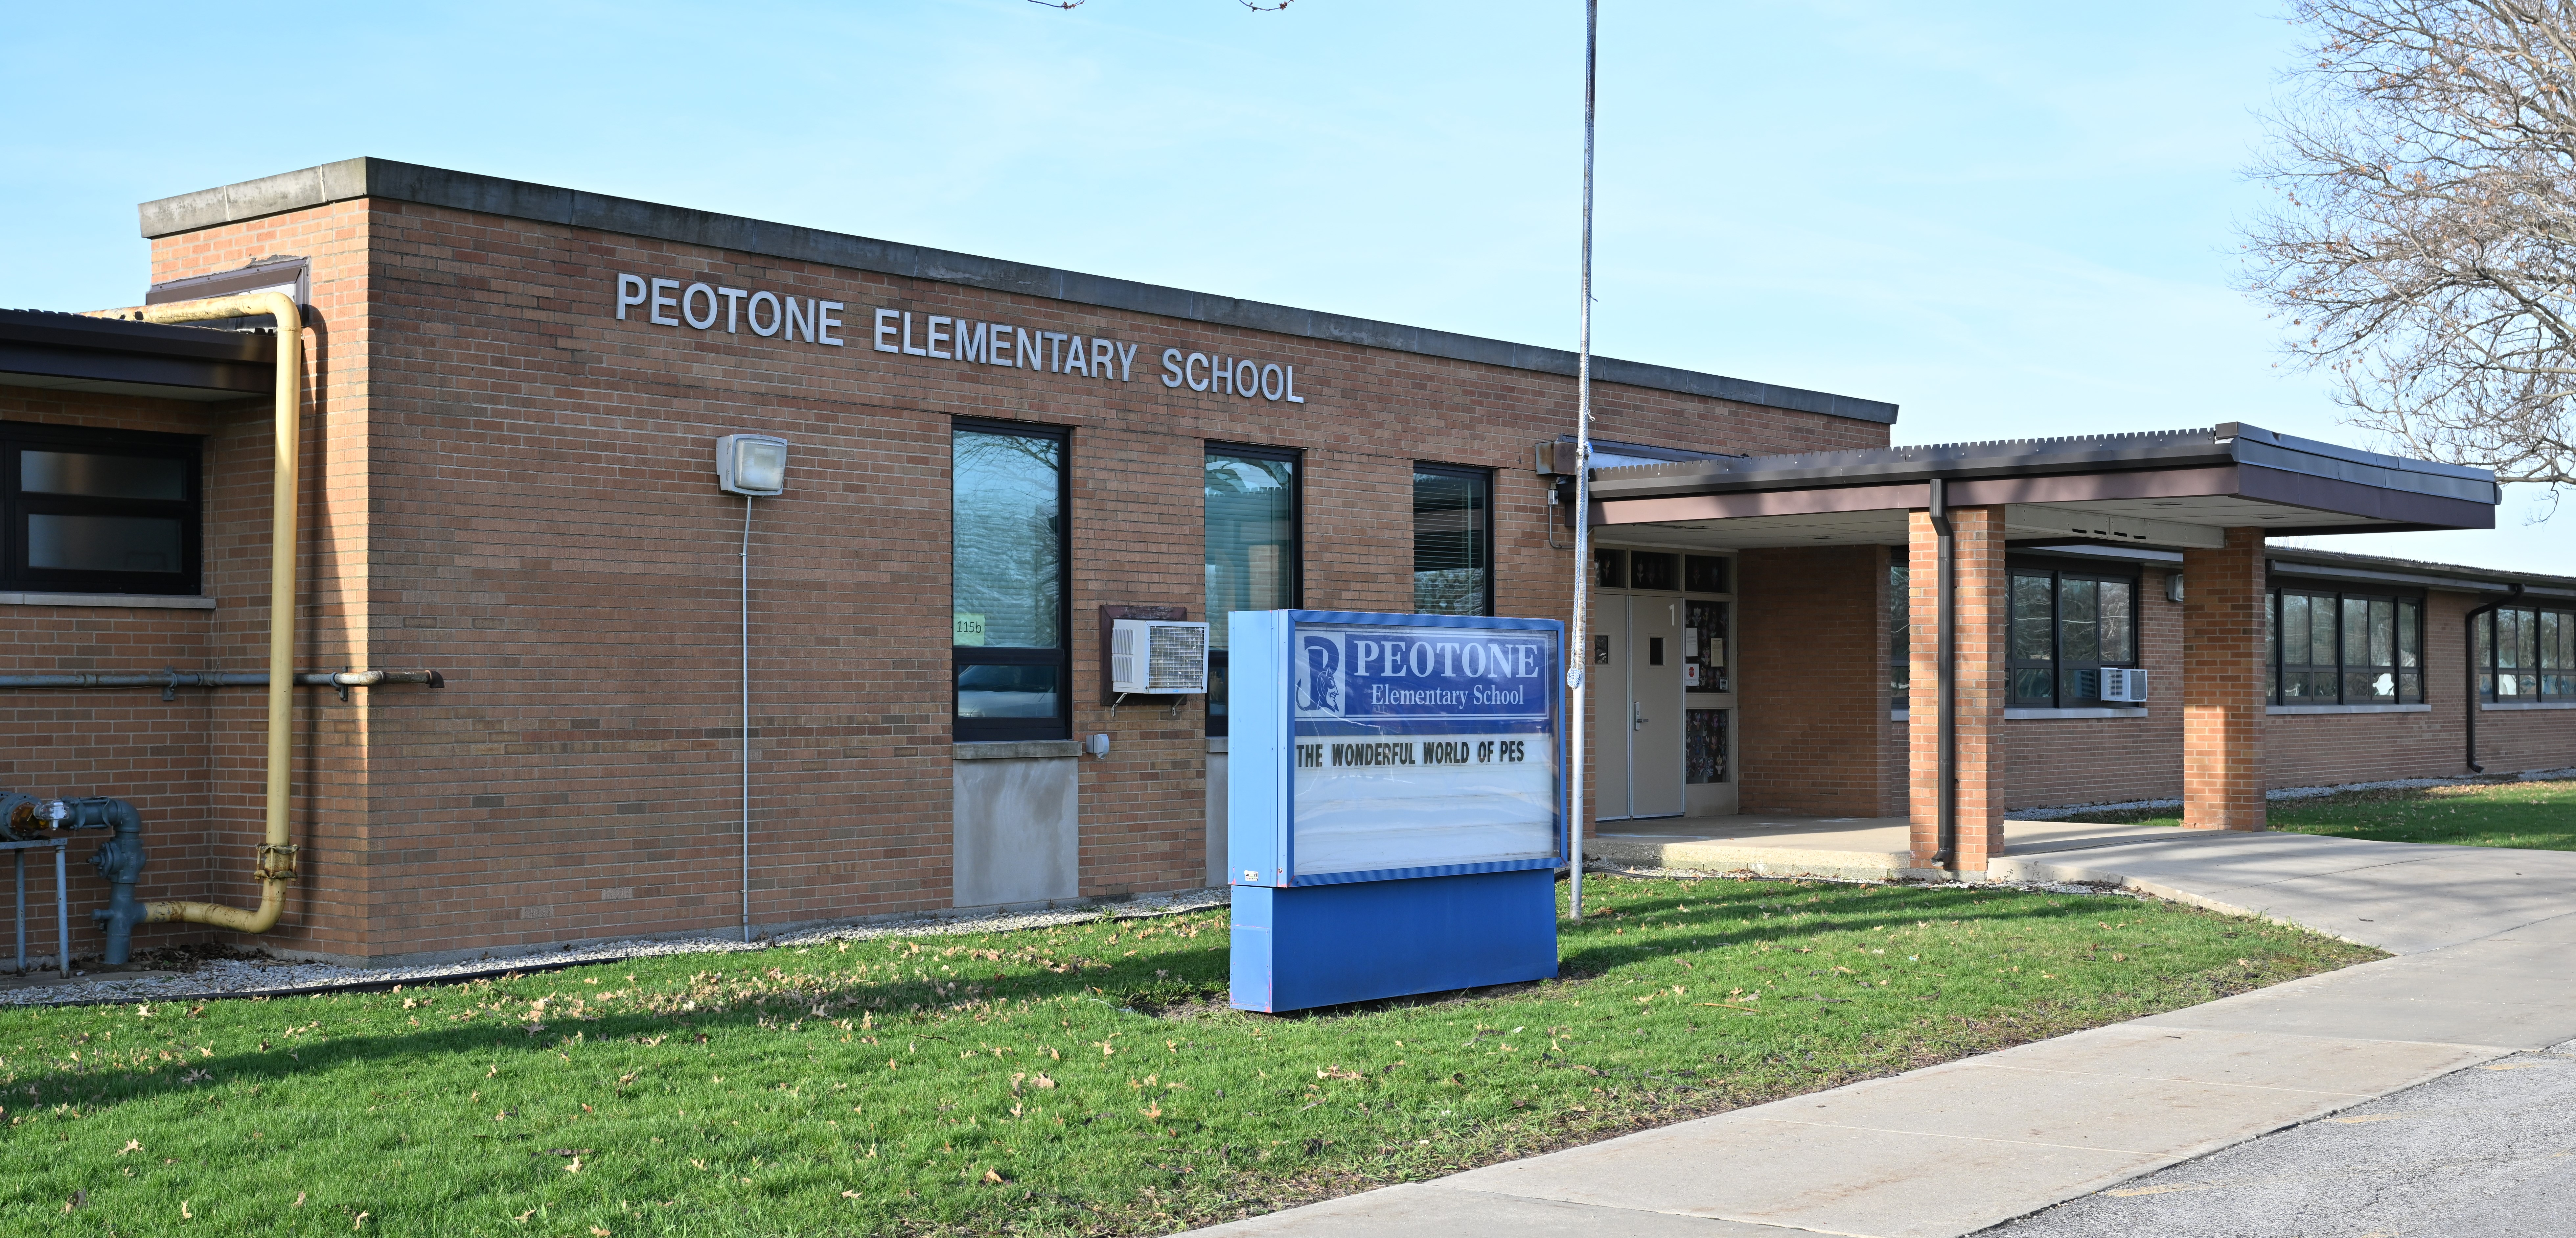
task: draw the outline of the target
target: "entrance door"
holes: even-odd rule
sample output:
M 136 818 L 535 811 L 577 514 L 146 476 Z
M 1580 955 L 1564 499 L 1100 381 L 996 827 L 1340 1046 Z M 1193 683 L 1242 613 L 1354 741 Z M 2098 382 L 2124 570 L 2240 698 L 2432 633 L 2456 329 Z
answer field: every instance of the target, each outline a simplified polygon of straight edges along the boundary
M 1587 677 L 1587 695 L 1591 703 L 1590 746 L 1592 750 L 1594 815 L 1598 820 L 1629 818 L 1629 750 L 1632 727 L 1632 700 L 1629 688 L 1630 641 L 1629 632 L 1630 598 L 1623 594 L 1596 594 L 1593 600 L 1594 626 Z
M 1634 595 L 1630 600 L 1630 635 L 1631 639 L 1629 781 L 1630 815 L 1636 817 L 1680 816 L 1684 811 L 1684 662 L 1681 600 Z
M 1682 815 L 1684 811 L 1682 606 L 1678 599 L 1608 593 L 1596 595 L 1589 681 L 1594 742 L 1594 816 L 1601 820 Z

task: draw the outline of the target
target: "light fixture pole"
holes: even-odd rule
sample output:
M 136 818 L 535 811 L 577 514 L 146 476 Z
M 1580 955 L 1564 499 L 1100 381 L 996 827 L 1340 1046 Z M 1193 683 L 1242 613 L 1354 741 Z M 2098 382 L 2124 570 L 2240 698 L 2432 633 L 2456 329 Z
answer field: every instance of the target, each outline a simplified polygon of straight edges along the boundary
M 1578 370 L 1578 418 L 1574 499 L 1569 515 L 1574 525 L 1573 595 L 1566 677 L 1570 731 L 1567 810 L 1570 875 L 1569 905 L 1571 918 L 1579 922 L 1583 914 L 1583 826 L 1585 806 L 1586 670 L 1590 661 L 1587 633 L 1588 595 L 1591 565 L 1588 502 L 1592 414 L 1591 363 L 1593 188 L 1595 113 L 1595 76 L 1598 0 L 1586 0 L 1586 36 L 1584 84 L 1584 134 Z

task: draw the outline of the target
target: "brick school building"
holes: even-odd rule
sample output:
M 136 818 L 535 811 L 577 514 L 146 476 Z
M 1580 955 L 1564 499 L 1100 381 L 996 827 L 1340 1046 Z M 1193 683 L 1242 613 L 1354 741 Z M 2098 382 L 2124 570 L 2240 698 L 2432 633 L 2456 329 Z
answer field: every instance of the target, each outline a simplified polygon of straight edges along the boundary
M 284 819 L 296 850 L 271 948 L 350 960 L 500 955 L 584 940 L 1100 898 L 1221 883 L 1226 747 L 1224 615 L 1276 607 L 1561 617 L 1571 600 L 1573 354 L 384 160 L 359 159 L 143 204 L 153 264 L 133 306 L 0 316 L 0 792 L 129 799 L 145 818 L 142 897 L 256 904 L 263 828 Z M 2576 581 L 2267 547 L 2272 533 L 2491 526 L 2491 477 L 2233 426 L 2076 439 L 1891 448 L 1894 404 L 1638 363 L 1600 359 L 1592 501 L 1594 819 L 1768 812 L 1916 818 L 1926 860 L 1978 872 L 2009 807 L 2184 794 L 2195 824 L 2259 829 L 2264 787 L 2468 769 L 2513 769 L 2576 765 Z M 1120 617 L 1212 621 L 1207 692 L 1124 696 L 1110 690 L 1107 633 Z M 278 728 L 265 695 L 280 529 L 293 532 L 293 690 Z M 727 435 L 786 444 L 775 493 L 726 490 L 715 457 Z M 282 292 L 300 320 L 285 340 L 272 313 L 166 322 L 210 301 Z M 293 469 L 279 464 L 279 367 L 292 366 Z M 85 869 L 71 887 L 76 917 L 108 898 Z M 144 946 L 215 932 L 184 923 L 139 929 Z

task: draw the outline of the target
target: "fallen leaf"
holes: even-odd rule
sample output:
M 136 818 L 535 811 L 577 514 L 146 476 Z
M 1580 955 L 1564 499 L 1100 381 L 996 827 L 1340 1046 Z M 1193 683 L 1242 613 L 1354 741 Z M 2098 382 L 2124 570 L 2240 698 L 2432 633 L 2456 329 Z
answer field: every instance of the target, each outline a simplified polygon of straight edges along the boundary
M 532 1208 L 520 1214 L 513 1218 L 516 1223 L 524 1225 L 536 1210 Z
M 306 1193 L 301 1190 L 290 1208 L 299 1208 L 303 1207 L 306 1201 Z
M 860 1194 L 854 1190 L 844 1190 L 840 1193 L 843 1198 L 855 1199 L 860 1198 Z
M 582 1162 L 579 1156 L 575 1156 L 565 1167 L 565 1171 L 569 1173 L 577 1173 L 581 1171 L 582 1167 Z
M 610 1238 L 611 1233 L 608 1229 L 596 1226 L 590 1227 L 590 1233 L 598 1238 Z
M 1052 1078 L 1042 1072 L 1035 1076 L 1033 1081 L 1036 1087 L 1042 1090 L 1053 1089 L 1058 1085 Z
M 995 1170 L 989 1168 L 983 1176 L 983 1181 L 992 1184 L 1002 1184 L 1006 1180 Z
M 183 1200 L 180 1211 L 182 1215 L 183 1219 L 194 1219 L 190 1207 L 189 1201 Z
M 363 1228 L 364 1225 L 371 1215 L 371 1213 L 363 1211 L 357 1214 L 352 1227 L 353 1231 Z
M 136 1140 L 129 1139 L 123 1148 L 118 1151 L 116 1155 L 123 1156 L 133 1152 L 141 1150 L 142 1145 Z

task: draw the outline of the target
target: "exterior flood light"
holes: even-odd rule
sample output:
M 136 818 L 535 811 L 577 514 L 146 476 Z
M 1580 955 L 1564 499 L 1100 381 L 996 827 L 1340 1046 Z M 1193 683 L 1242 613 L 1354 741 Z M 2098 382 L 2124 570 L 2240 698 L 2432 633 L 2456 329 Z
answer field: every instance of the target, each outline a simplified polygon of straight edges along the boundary
M 789 444 L 786 440 L 767 435 L 733 434 L 716 439 L 716 460 L 720 488 L 726 492 L 751 496 L 774 496 L 783 492 Z

